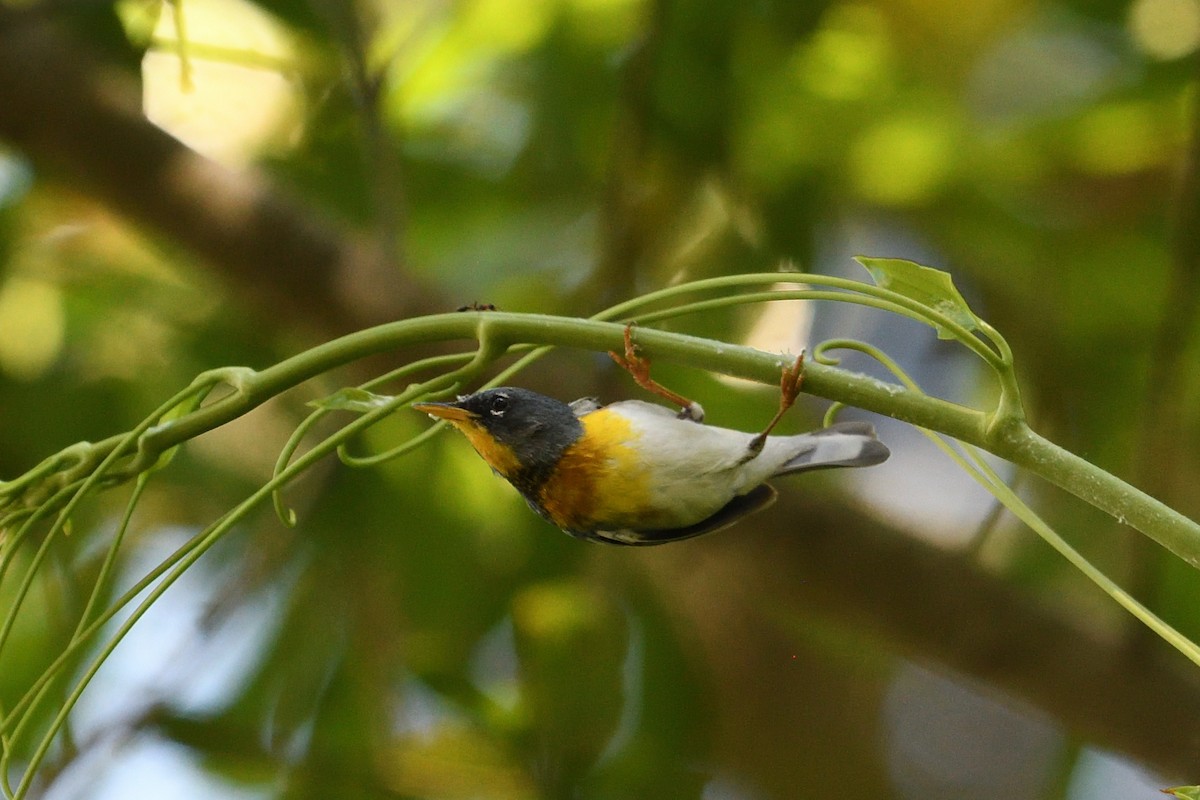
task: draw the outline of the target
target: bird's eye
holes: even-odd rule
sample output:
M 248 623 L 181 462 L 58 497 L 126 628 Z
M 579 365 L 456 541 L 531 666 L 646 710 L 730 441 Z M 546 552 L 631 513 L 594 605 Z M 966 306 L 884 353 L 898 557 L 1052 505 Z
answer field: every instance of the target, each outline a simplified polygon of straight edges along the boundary
M 496 395 L 492 400 L 490 406 L 490 413 L 497 416 L 503 415 L 507 410 L 509 406 L 509 398 L 505 395 Z

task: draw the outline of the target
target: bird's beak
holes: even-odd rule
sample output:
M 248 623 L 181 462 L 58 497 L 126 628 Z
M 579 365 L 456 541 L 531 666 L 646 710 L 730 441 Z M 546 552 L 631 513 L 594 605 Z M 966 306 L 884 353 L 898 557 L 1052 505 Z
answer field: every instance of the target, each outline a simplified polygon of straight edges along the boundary
M 423 412 L 436 419 L 444 419 L 452 422 L 475 419 L 479 416 L 455 403 L 427 402 L 414 404 L 410 407 L 417 411 Z

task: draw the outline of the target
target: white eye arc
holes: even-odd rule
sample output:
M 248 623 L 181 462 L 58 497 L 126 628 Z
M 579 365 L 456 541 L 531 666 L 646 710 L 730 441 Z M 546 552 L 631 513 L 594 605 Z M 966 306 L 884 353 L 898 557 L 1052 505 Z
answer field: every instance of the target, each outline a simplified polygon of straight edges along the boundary
M 509 400 L 507 395 L 500 394 L 493 397 L 490 404 L 489 413 L 495 416 L 503 416 L 509 406 Z

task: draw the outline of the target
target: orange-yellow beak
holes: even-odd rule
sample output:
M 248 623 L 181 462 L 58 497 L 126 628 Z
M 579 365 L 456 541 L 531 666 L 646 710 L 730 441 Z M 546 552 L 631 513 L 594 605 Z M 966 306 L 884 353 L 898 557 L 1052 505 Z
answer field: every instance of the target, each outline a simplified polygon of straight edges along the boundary
M 463 408 L 455 403 L 426 402 L 428 403 L 416 403 L 411 406 L 414 410 L 425 413 L 435 418 L 444 419 L 451 422 L 475 419 L 478 415 Z

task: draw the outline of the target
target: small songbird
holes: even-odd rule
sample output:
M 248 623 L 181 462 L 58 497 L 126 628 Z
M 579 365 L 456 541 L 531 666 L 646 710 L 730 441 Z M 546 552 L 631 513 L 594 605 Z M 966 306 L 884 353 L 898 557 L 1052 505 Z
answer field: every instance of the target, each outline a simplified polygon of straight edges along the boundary
M 774 502 L 778 492 L 765 481 L 780 476 L 819 468 L 869 466 L 883 462 L 890 454 L 868 423 L 848 422 L 805 434 L 786 436 L 767 435 L 799 391 L 802 356 L 791 373 L 785 369 L 780 412 L 763 433 L 753 434 L 702 424 L 700 407 L 685 400 L 680 415 L 661 405 L 631 399 L 603 406 L 589 398 L 569 404 L 526 389 L 503 386 L 460 397 L 454 402 L 414 403 L 413 408 L 454 424 L 495 472 L 508 480 L 545 519 L 577 538 L 626 545 L 651 545 L 680 540 L 722 529 Z M 646 361 L 635 354 L 627 333 L 625 358 L 612 354 L 644 386 L 675 400 L 683 400 L 649 380 Z

